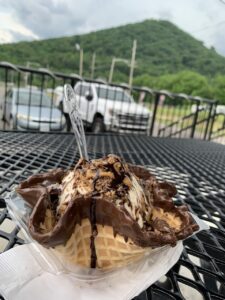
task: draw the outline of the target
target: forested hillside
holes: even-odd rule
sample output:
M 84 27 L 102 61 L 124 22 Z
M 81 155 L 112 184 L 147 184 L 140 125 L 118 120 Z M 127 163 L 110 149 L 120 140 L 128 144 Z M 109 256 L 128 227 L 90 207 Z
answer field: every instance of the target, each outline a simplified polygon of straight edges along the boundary
M 221 95 L 221 84 L 222 86 L 222 96 L 225 100 L 225 78 L 217 75 L 225 75 L 225 57 L 220 55 L 213 49 L 206 48 L 203 44 L 168 21 L 148 20 L 140 23 L 132 24 L 76 36 L 57 38 L 39 41 L 26 42 L 22 42 L 14 44 L 0 45 L 0 61 L 8 61 L 20 65 L 24 65 L 28 61 L 38 63 L 43 67 L 47 67 L 52 70 L 70 73 L 79 73 L 79 53 L 75 48 L 75 44 L 79 43 L 84 50 L 84 76 L 90 77 L 91 58 L 94 51 L 96 54 L 96 62 L 95 77 L 108 78 L 110 66 L 113 57 L 130 59 L 133 40 L 137 39 L 137 51 L 136 55 L 137 63 L 134 74 L 136 83 L 142 85 L 146 85 L 159 88 L 167 88 L 176 91 L 183 91 L 183 84 L 187 80 L 186 89 L 189 93 L 202 95 L 210 97 L 221 97 L 215 89 L 217 87 Z M 123 63 L 118 63 L 115 67 L 115 72 L 112 80 L 119 82 L 128 82 L 129 67 Z M 191 81 L 196 83 L 193 87 Z

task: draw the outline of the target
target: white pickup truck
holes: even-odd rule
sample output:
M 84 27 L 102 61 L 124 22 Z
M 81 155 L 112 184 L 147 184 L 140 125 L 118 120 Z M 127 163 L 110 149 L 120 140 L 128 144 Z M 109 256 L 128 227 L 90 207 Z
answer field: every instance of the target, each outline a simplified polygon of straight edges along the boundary
M 90 83 L 83 81 L 81 81 L 76 84 L 74 88 L 80 108 L 80 111 L 83 122 L 90 126 L 93 132 L 95 133 L 109 130 L 122 132 L 123 131 L 133 131 L 148 132 L 151 114 L 151 112 L 143 105 L 135 103 L 133 97 L 127 92 L 121 88 L 117 87 L 112 87 L 104 84 Z

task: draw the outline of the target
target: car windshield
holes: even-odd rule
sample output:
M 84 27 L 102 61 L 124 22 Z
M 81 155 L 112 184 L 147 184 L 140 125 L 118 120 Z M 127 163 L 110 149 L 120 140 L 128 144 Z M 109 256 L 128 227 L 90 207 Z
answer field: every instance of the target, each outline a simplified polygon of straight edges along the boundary
M 100 87 L 98 88 L 97 89 L 97 93 L 99 98 L 101 98 L 116 101 L 130 102 L 132 101 L 130 96 L 125 93 L 124 91 L 120 90 L 105 88 Z
M 16 95 L 17 100 L 17 104 L 31 106 L 36 106 L 51 107 L 51 100 L 46 94 L 42 93 L 32 92 L 34 93 L 27 91 L 18 91 Z

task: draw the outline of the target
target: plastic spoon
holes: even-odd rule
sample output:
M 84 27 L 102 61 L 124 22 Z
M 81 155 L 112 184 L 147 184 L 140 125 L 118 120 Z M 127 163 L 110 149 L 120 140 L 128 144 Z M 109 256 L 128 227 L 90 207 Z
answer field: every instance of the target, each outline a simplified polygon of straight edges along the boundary
M 82 120 L 80 116 L 80 113 L 77 101 L 76 96 L 73 89 L 70 84 L 65 84 L 64 87 L 64 93 L 65 103 L 68 110 L 72 125 L 72 126 L 78 146 L 80 157 L 89 160 L 89 158 L 87 152 L 87 148 L 86 141 L 83 124 Z
M 73 89 L 70 84 L 65 84 L 64 87 L 64 91 L 65 103 L 69 112 L 70 117 L 73 129 L 78 146 L 80 154 L 81 157 L 87 159 L 85 160 L 89 160 L 87 152 L 86 140 L 83 125 L 82 119 L 81 119 L 78 105 L 77 101 L 76 96 Z M 147 201 L 145 195 L 143 188 L 140 186 L 136 179 L 134 175 L 131 175 L 132 187 L 131 193 L 134 192 L 137 200 L 139 201 L 137 202 Z M 131 197 L 131 194 L 128 195 Z M 142 197 L 144 198 L 142 201 Z

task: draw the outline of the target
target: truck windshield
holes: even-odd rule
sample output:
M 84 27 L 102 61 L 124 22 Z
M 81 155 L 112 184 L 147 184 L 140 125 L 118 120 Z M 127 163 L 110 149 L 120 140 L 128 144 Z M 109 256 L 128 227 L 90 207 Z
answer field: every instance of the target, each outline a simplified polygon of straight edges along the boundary
M 107 88 L 97 87 L 97 93 L 99 98 L 101 98 L 116 101 L 131 102 L 132 100 L 130 96 L 125 93 L 125 92 L 121 90 L 111 89 Z

